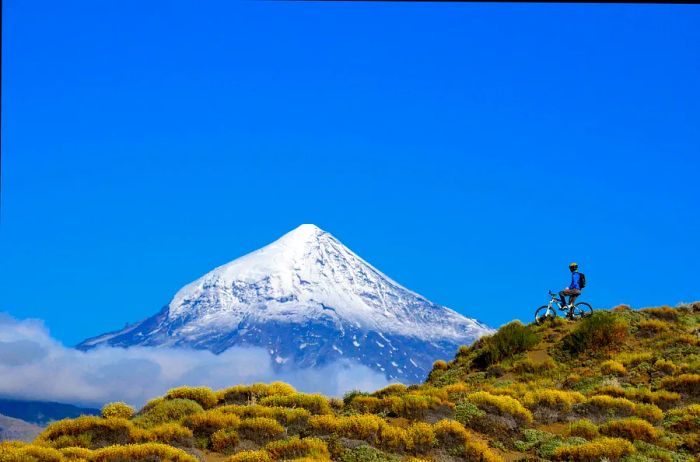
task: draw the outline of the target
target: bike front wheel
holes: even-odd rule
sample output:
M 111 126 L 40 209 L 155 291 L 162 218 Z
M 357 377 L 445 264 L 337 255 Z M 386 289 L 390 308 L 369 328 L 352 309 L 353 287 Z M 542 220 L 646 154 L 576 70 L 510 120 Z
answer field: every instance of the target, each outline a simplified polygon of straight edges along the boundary
M 590 315 L 593 311 L 591 305 L 585 302 L 576 303 L 572 311 L 572 318 L 576 319 L 580 319 Z
M 535 320 L 536 324 L 540 325 L 549 319 L 554 319 L 557 315 L 556 311 L 548 306 L 545 305 L 538 308 L 535 313 Z

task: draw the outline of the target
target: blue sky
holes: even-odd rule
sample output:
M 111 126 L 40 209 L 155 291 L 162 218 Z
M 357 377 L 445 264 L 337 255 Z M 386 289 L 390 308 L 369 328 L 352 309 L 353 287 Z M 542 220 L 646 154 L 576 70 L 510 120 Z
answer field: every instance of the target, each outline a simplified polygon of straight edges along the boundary
M 590 283 L 583 297 L 599 307 L 625 302 L 637 307 L 700 300 L 697 185 L 700 160 L 700 11 L 694 6 L 612 5 L 245 2 L 27 1 L 5 0 L 3 18 L 2 179 L 0 309 L 18 318 L 43 318 L 55 336 L 69 344 L 153 314 L 182 286 L 210 269 L 264 245 L 302 223 L 317 223 L 392 278 L 433 300 L 496 326 L 515 318 L 528 320 L 551 289 L 566 286 L 569 260 L 578 260 Z

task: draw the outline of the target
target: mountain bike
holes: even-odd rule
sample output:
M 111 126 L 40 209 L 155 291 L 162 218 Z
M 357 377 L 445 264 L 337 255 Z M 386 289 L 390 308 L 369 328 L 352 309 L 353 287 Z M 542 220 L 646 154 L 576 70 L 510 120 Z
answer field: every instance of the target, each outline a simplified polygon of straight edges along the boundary
M 550 289 L 549 294 L 551 298 L 548 305 L 544 305 L 538 308 L 535 313 L 535 321 L 538 325 L 543 323 L 548 319 L 554 319 L 557 315 L 557 309 L 562 312 L 566 312 L 566 318 L 573 320 L 577 320 L 590 315 L 593 311 L 591 305 L 585 302 L 578 302 L 573 305 L 562 305 L 558 294 L 553 292 Z

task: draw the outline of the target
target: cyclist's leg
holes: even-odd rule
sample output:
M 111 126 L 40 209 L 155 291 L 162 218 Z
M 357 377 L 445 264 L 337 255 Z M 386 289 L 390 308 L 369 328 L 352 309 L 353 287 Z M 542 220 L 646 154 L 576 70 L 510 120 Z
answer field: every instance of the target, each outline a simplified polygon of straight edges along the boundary
M 566 289 L 559 292 L 560 302 L 560 303 L 562 307 L 566 306 L 566 296 L 570 294 L 568 294 L 568 289 Z
M 570 305 L 573 306 L 576 300 L 581 293 L 581 291 L 577 289 L 570 289 L 569 292 L 570 293 L 569 302 Z

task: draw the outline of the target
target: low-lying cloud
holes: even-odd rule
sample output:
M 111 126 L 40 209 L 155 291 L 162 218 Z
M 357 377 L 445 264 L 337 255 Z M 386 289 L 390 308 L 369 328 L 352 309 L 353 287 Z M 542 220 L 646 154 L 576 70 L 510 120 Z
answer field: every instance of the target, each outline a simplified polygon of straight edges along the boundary
M 270 356 L 263 348 L 232 348 L 218 355 L 208 351 L 178 348 L 133 347 L 127 348 L 103 347 L 86 352 L 67 347 L 52 337 L 42 320 L 18 320 L 0 312 L 0 396 L 7 398 L 56 401 L 98 406 L 110 401 L 124 401 L 137 406 L 173 387 L 184 385 L 223 388 L 237 384 L 280 380 L 290 383 L 300 390 L 338 396 L 351 389 L 372 390 L 389 384 L 385 376 L 363 365 L 346 361 L 341 361 L 315 369 L 292 369 L 281 372 L 275 371 Z

